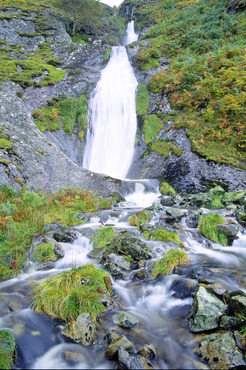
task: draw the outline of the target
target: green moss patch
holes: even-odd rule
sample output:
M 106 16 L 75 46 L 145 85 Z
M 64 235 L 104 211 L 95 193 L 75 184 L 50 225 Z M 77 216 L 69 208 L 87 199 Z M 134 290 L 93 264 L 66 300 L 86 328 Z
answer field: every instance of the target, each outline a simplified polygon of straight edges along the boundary
M 139 211 L 135 214 L 130 216 L 128 220 L 130 225 L 133 226 L 137 226 L 139 229 L 140 225 L 142 225 L 149 222 L 153 216 L 153 214 L 152 212 L 147 210 L 142 210 L 144 211 Z
M 145 239 L 150 240 L 154 240 L 171 241 L 175 242 L 177 245 L 182 246 L 183 246 L 183 244 L 178 235 L 176 232 L 172 232 L 159 228 L 158 229 L 152 230 L 151 231 L 145 230 L 143 231 L 143 235 Z
M 58 102 L 52 99 L 48 101 L 48 106 L 44 108 L 41 108 L 33 112 L 33 116 L 38 127 L 42 132 L 47 130 L 54 131 L 60 129 L 62 125 L 66 133 L 72 134 L 76 121 L 81 129 L 79 135 L 80 140 L 85 137 L 88 122 L 87 117 L 88 102 L 84 95 L 82 95 L 78 98 L 70 98 L 64 99 Z
M 12 147 L 12 142 L 4 138 L 0 138 L 0 149 L 11 149 Z
M 106 227 L 101 229 L 100 229 L 94 233 L 93 233 L 91 237 L 92 239 L 94 248 L 99 248 L 112 243 L 116 235 L 113 227 Z
M 170 142 L 163 141 L 159 140 L 156 140 L 151 146 L 151 151 L 155 151 L 157 154 L 166 158 L 167 158 L 170 152 L 179 157 L 182 153 L 182 149 L 180 147 L 176 147 L 174 143 Z
M 6 330 L 0 330 L 0 368 L 3 369 L 12 369 L 14 364 L 15 340 L 15 339 L 13 335 L 10 331 Z
M 139 84 L 138 87 L 136 101 L 136 109 L 137 115 L 143 116 L 144 118 L 147 114 L 147 112 L 149 105 L 149 96 L 147 86 L 143 84 Z
M 170 196 L 175 194 L 176 192 L 172 186 L 166 182 L 162 182 L 160 185 L 159 189 L 161 194 L 164 195 Z
M 166 253 L 163 257 L 156 261 L 153 265 L 153 269 L 151 275 L 151 280 L 155 279 L 159 276 L 166 275 L 172 273 L 173 269 L 178 266 L 186 263 L 190 260 L 189 259 L 187 255 L 184 251 L 178 249 L 178 250 L 171 249 L 171 250 Z
M 198 227 L 198 231 L 207 238 L 212 240 L 223 245 L 228 245 L 228 241 L 226 236 L 224 232 L 218 229 L 217 226 L 219 224 L 225 224 L 225 222 L 222 216 L 218 214 L 213 214 L 207 216 L 201 217 L 199 223 Z
M 102 312 L 106 311 L 106 307 L 100 302 L 100 298 L 105 294 L 109 294 L 111 286 L 109 274 L 103 270 L 97 270 L 94 265 L 87 265 L 70 270 L 52 278 L 48 279 L 35 288 L 35 293 L 36 299 L 34 303 L 34 309 L 39 312 L 44 312 L 49 316 L 67 322 L 74 322 L 79 315 L 83 313 L 90 313 L 95 321 Z
M 156 114 L 151 114 L 150 116 L 145 119 L 143 129 L 145 141 L 146 145 L 147 144 L 151 143 L 156 136 L 161 130 L 163 127 L 162 121 L 158 118 Z

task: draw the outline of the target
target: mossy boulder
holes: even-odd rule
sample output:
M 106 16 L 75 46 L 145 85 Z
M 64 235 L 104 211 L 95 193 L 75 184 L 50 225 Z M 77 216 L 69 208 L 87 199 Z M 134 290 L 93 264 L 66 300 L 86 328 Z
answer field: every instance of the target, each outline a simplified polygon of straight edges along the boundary
M 172 249 L 169 251 L 162 257 L 156 261 L 150 266 L 151 272 L 151 280 L 155 279 L 160 276 L 165 275 L 171 274 L 174 268 L 178 266 L 188 262 L 189 260 L 188 256 L 187 256 L 186 252 L 179 249 L 177 250 Z
M 179 236 L 176 232 L 170 231 L 164 228 L 152 225 L 146 224 L 141 227 L 141 230 L 143 233 L 144 238 L 148 240 L 158 240 L 175 242 L 178 246 L 183 246 L 183 244 L 179 237 Z
M 94 265 L 86 265 L 81 267 L 72 269 L 54 277 L 48 279 L 35 287 L 34 291 L 36 298 L 33 306 L 36 311 L 45 313 L 49 316 L 69 323 L 74 323 L 80 314 L 90 313 L 94 321 L 99 315 L 107 310 L 107 309 L 100 299 L 105 295 L 110 296 L 111 292 L 111 283 L 109 274 L 105 271 L 96 269 Z

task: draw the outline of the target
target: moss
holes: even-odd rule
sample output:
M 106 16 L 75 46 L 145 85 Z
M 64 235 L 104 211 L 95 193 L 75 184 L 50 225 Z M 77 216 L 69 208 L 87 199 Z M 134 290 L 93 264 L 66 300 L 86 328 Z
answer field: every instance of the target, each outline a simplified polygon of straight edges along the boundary
M 134 215 L 130 216 L 128 220 L 130 225 L 140 227 L 140 225 L 142 225 L 150 221 L 153 216 L 153 214 L 152 212 L 147 210 L 142 210 L 144 211 L 139 211 Z
M 107 227 L 100 229 L 94 233 L 93 233 L 91 238 L 92 238 L 94 248 L 99 248 L 106 245 L 111 243 L 114 239 L 116 236 L 115 232 L 113 227 Z
M 0 158 L 0 163 L 4 165 L 8 165 L 10 162 L 11 161 L 4 158 Z
M 177 156 L 179 156 L 182 154 L 182 150 L 180 147 L 176 147 L 174 143 L 170 142 L 163 141 L 159 140 L 156 140 L 151 146 L 151 151 L 155 151 L 157 154 L 166 158 L 167 158 L 170 152 Z
M 176 267 L 189 261 L 189 259 L 187 255 L 184 251 L 171 249 L 171 250 L 166 253 L 163 257 L 156 261 L 153 265 L 153 269 L 151 275 L 151 280 L 155 279 L 159 276 L 166 275 L 170 274 L 173 270 Z
M 228 241 L 226 236 L 224 232 L 218 229 L 217 226 L 219 224 L 225 224 L 225 222 L 222 216 L 218 214 L 213 214 L 211 215 L 205 216 L 200 218 L 198 227 L 198 231 L 207 238 L 212 240 L 223 245 L 228 245 Z
M 50 243 L 42 243 L 35 246 L 33 255 L 34 259 L 38 262 L 55 261 L 57 258 L 54 252 L 54 246 Z
M 138 87 L 136 101 L 136 109 L 137 115 L 144 116 L 146 116 L 149 105 L 149 96 L 147 86 L 143 84 L 139 84 Z
M 169 196 L 174 195 L 176 192 L 171 185 L 166 182 L 162 182 L 159 189 L 161 194 Z
M 153 140 L 163 127 L 163 125 L 161 121 L 157 116 L 156 114 L 151 114 L 150 116 L 145 119 L 143 129 L 145 139 L 145 143 L 148 144 Z
M 13 335 L 10 331 L 6 330 L 0 330 L 0 368 L 3 369 L 12 369 L 14 364 L 15 340 L 15 339 Z
M 48 279 L 35 288 L 34 292 L 36 297 L 34 304 L 34 309 L 39 312 L 45 312 L 48 316 L 67 322 L 74 322 L 79 315 L 83 313 L 90 313 L 95 321 L 102 312 L 106 311 L 106 307 L 100 302 L 100 298 L 105 294 L 109 294 L 109 275 L 106 271 L 98 270 L 92 265 L 86 265 L 84 266 L 67 271 L 59 275 Z
M 158 229 L 151 231 L 144 230 L 143 235 L 145 239 L 152 240 L 174 241 L 177 245 L 182 246 L 183 246 L 183 244 L 178 235 L 176 232 L 172 232 L 159 228 Z
M 21 183 L 22 185 L 24 181 L 23 178 L 14 178 L 14 181 L 17 183 L 21 185 Z
M 0 149 L 11 149 L 13 144 L 12 143 L 12 142 L 6 139 L 2 138 L 0 138 Z

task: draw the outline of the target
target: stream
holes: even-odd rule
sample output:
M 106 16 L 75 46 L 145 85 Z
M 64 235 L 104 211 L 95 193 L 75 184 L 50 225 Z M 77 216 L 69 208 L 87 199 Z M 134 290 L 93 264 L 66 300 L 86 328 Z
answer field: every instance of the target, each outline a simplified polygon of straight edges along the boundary
M 191 333 L 187 319 L 193 298 L 183 293 L 182 286 L 183 282 L 195 285 L 200 277 L 206 276 L 214 281 L 217 285 L 230 290 L 246 290 L 245 278 L 246 272 L 246 231 L 239 225 L 238 237 L 231 246 L 225 247 L 207 239 L 197 232 L 197 228 L 188 227 L 187 217 L 196 210 L 180 205 L 185 214 L 181 221 L 172 225 L 181 238 L 190 260 L 186 265 L 177 268 L 173 274 L 152 281 L 148 279 L 140 281 L 133 278 L 133 270 L 126 271 L 123 279 L 112 279 L 114 292 L 119 303 L 118 309 L 108 310 L 98 322 L 96 338 L 91 346 L 84 347 L 64 337 L 61 333 L 63 323 L 37 313 L 30 308 L 36 283 L 69 269 L 87 264 L 94 264 L 100 269 L 99 259 L 91 258 L 87 255 L 93 248 L 90 238 L 92 232 L 108 226 L 138 237 L 147 244 L 153 255 L 152 262 L 172 248 L 171 244 L 156 240 L 145 240 L 137 227 L 129 225 L 128 217 L 139 211 L 152 206 L 153 216 L 149 224 L 154 225 L 169 226 L 164 216 L 167 206 L 160 206 L 160 195 L 157 180 L 127 180 L 126 176 L 133 157 L 136 129 L 136 114 L 135 99 L 137 84 L 124 46 L 113 47 L 110 61 L 102 72 L 102 77 L 98 84 L 90 102 L 90 127 L 87 134 L 87 144 L 83 166 L 95 172 L 103 173 L 124 180 L 122 185 L 125 201 L 113 204 L 112 209 L 99 211 L 90 217 L 86 223 L 74 227 L 77 237 L 72 243 L 60 243 L 65 252 L 65 256 L 57 261 L 52 269 L 47 271 L 36 271 L 34 264 L 31 260 L 25 273 L 13 279 L 0 283 L 0 300 L 8 295 L 13 305 L 12 311 L 0 317 L 0 328 L 10 329 L 16 338 L 17 348 L 17 368 L 38 369 L 55 369 L 60 368 L 83 369 L 115 369 L 118 362 L 105 358 L 105 337 L 108 332 L 124 335 L 138 347 L 145 344 L 152 344 L 158 355 L 152 362 L 155 369 L 190 369 L 205 368 L 193 352 L 197 338 Z M 138 325 L 130 329 L 122 328 L 113 323 L 112 316 L 122 310 L 128 311 L 139 319 Z M 125 44 L 136 40 L 137 36 L 134 32 L 134 23 L 130 23 L 128 28 Z M 220 208 L 219 213 L 226 217 L 232 217 L 228 210 Z M 235 217 L 233 222 L 237 224 Z

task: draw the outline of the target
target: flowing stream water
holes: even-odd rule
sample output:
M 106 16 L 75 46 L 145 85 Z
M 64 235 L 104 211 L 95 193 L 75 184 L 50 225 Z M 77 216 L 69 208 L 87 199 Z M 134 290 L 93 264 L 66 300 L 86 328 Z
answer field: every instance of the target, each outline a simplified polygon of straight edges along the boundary
M 70 341 L 61 335 L 61 323 L 33 311 L 29 306 L 32 299 L 32 289 L 36 283 L 70 268 L 93 263 L 100 268 L 99 260 L 90 258 L 88 254 L 93 248 L 89 240 L 91 232 L 110 225 L 117 229 L 124 230 L 141 238 L 141 234 L 137 228 L 129 225 L 128 218 L 137 211 L 149 206 L 155 202 L 158 206 L 158 182 L 145 180 L 139 181 L 124 181 L 126 202 L 115 204 L 112 209 L 99 211 L 84 224 L 76 227 L 77 239 L 72 243 L 61 243 L 66 255 L 56 262 L 54 268 L 48 271 L 36 271 L 31 261 L 26 272 L 17 278 L 0 283 L 0 300 L 7 296 L 15 303 L 15 309 L 0 318 L 0 328 L 8 328 L 13 332 L 17 343 L 17 368 L 53 369 L 62 368 L 87 369 L 114 369 L 117 362 L 106 360 L 104 335 L 110 331 L 124 335 L 138 347 L 144 344 L 153 344 L 157 352 L 157 358 L 153 362 L 154 368 L 193 369 L 202 368 L 193 351 L 195 344 L 194 335 L 190 332 L 187 317 L 193 298 L 179 295 L 174 287 L 183 281 L 197 283 L 199 276 L 206 274 L 214 280 L 217 284 L 232 290 L 241 289 L 245 291 L 246 236 L 242 231 L 231 247 L 223 247 L 202 237 L 196 230 L 188 227 L 185 218 L 177 230 L 190 258 L 190 262 L 176 273 L 153 281 L 148 280 L 141 282 L 132 280 L 132 271 L 127 274 L 123 280 L 113 280 L 113 289 L 120 299 L 122 308 L 138 317 L 139 324 L 131 329 L 121 328 L 113 323 L 112 317 L 116 312 L 112 310 L 107 312 L 99 322 L 96 341 L 89 347 L 84 347 Z M 90 105 L 92 121 L 92 126 L 88 135 L 87 157 L 85 161 L 88 168 L 120 178 L 125 178 L 132 159 L 136 128 L 135 99 L 135 92 L 137 84 L 127 57 L 124 46 L 113 48 L 111 60 L 102 72 L 102 78 L 97 87 Z M 153 259 L 160 257 L 172 247 L 160 241 L 148 241 L 144 240 L 153 253 Z M 160 213 L 157 206 L 150 224 L 165 225 L 165 220 L 162 216 L 165 208 Z M 112 145 L 113 149 L 104 155 L 99 167 L 97 160 L 101 158 L 103 150 Z M 110 91 L 109 81 L 115 86 L 117 93 Z M 128 117 L 122 118 L 116 108 L 118 103 L 122 114 Z M 106 120 L 109 114 L 111 124 L 116 128 L 110 128 Z M 123 165 L 122 158 L 128 157 Z M 129 129 L 131 133 L 128 138 L 122 137 L 129 134 Z M 132 42 L 132 32 L 128 37 Z M 225 216 L 227 211 L 219 211 Z M 117 69 L 121 77 L 116 76 Z M 104 127 L 98 129 L 98 124 Z M 126 71 L 127 77 L 122 76 Z M 109 95 L 105 95 L 105 88 Z M 116 142 L 111 144 L 110 139 Z M 122 97 L 126 93 L 127 97 Z

